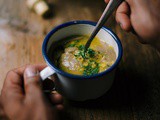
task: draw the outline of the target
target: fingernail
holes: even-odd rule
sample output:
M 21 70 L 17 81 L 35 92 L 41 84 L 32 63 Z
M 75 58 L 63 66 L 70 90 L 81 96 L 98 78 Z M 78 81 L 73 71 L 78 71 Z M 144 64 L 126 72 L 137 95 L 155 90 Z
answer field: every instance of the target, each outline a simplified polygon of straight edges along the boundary
M 25 75 L 27 78 L 36 76 L 37 74 L 38 76 L 38 71 L 33 67 L 27 67 L 25 71 Z

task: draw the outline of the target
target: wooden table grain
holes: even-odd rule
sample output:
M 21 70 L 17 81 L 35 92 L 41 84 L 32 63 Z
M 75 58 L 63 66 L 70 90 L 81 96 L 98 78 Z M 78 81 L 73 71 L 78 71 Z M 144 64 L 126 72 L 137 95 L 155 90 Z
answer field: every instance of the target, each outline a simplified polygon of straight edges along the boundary
M 96 100 L 88 101 L 82 103 L 65 100 L 65 105 L 66 109 L 61 119 L 68 120 L 159 120 L 160 118 L 160 60 L 160 56 L 157 51 L 149 46 L 140 44 L 137 37 L 136 37 L 131 33 L 126 33 L 122 31 L 115 21 L 114 16 L 112 16 L 106 24 L 106 26 L 112 29 L 118 36 L 121 39 L 124 51 L 122 60 L 116 71 L 116 77 L 114 83 L 112 87 L 105 95 L 100 98 Z M 42 43 L 45 36 L 52 28 L 62 23 L 73 20 L 86 20 L 97 21 L 102 13 L 103 9 L 105 8 L 105 4 L 103 0 L 48 0 L 51 5 L 54 12 L 53 17 L 46 19 L 44 19 L 39 16 L 28 10 L 26 5 L 25 0 L 0 0 L 0 91 L 1 89 L 6 75 L 9 70 L 26 64 L 32 64 L 45 63 L 42 56 L 41 49 Z

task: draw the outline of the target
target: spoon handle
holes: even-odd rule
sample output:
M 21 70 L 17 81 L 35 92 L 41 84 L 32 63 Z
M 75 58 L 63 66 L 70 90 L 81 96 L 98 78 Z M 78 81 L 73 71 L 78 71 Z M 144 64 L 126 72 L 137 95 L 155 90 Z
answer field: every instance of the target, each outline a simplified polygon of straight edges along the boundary
M 113 12 L 124 0 L 110 0 L 110 1 L 106 7 L 104 11 L 97 24 L 95 28 L 87 42 L 85 46 L 85 51 L 88 49 L 92 41 L 97 34 L 101 28 L 105 23 L 110 16 Z

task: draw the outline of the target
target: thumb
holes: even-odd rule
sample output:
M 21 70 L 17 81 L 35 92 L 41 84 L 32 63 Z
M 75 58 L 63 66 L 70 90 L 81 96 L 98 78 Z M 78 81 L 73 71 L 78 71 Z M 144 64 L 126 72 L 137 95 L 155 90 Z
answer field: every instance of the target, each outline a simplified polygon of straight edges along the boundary
M 116 20 L 120 25 L 122 29 L 129 32 L 130 31 L 132 27 L 130 17 L 130 8 L 127 2 L 123 1 L 125 2 L 121 2 L 123 3 L 118 7 L 116 14 Z
M 42 95 L 42 92 L 40 82 L 40 78 L 38 69 L 34 66 L 29 66 L 25 69 L 24 74 L 24 88 L 26 96 L 26 98 L 28 94 L 29 97 L 37 98 L 37 96 Z

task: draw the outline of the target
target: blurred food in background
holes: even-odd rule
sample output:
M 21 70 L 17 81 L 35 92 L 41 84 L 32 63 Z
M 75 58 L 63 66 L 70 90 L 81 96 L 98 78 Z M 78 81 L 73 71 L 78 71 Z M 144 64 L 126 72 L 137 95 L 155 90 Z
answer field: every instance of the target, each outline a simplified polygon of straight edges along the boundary
M 31 11 L 33 11 L 37 14 L 45 18 L 48 17 L 50 17 L 51 16 L 53 11 L 52 10 L 50 5 L 48 1 L 44 0 L 27 0 L 26 3 L 28 7 Z M 54 1 L 56 0 L 52 1 L 52 2 L 56 2 Z

